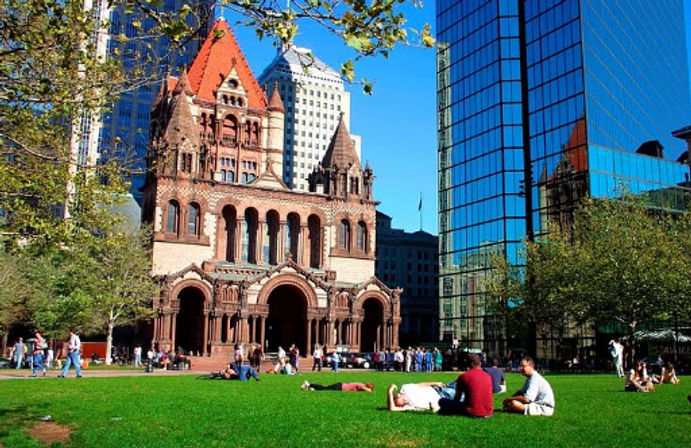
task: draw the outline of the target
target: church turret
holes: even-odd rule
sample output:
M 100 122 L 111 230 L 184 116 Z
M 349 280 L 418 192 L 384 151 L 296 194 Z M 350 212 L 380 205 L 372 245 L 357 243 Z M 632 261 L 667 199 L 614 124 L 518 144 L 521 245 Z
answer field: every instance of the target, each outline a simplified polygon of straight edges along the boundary
M 361 199 L 371 199 L 371 182 L 373 175 L 370 168 L 369 178 L 365 176 L 355 149 L 355 146 L 345 123 L 343 114 L 341 114 L 340 121 L 322 161 L 308 179 L 310 186 L 310 191 L 323 193 L 333 197 Z M 370 183 L 367 191 L 364 184 L 366 180 Z
M 174 174 L 187 173 L 187 175 L 196 175 L 198 168 L 200 142 L 193 115 L 190 107 L 192 92 L 185 70 L 183 70 L 172 94 L 169 117 L 164 136 L 166 144 L 164 157 L 166 161 L 164 170 L 168 174 Z M 172 166 L 171 161 L 175 161 L 176 169 Z
M 268 115 L 268 127 L 267 131 L 268 135 L 266 148 L 268 156 L 272 162 L 272 171 L 282 177 L 283 165 L 283 148 L 284 128 L 285 116 L 284 107 L 278 92 L 278 85 L 274 82 L 273 90 L 267 107 Z

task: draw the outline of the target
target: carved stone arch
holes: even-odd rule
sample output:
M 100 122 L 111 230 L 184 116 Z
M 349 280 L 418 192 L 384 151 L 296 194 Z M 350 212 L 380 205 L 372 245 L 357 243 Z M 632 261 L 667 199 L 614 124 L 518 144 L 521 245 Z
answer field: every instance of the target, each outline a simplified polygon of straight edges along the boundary
M 383 292 L 379 291 L 365 291 L 356 299 L 353 305 L 353 310 L 357 312 L 360 316 L 363 312 L 362 308 L 365 301 L 371 298 L 376 299 L 380 304 L 384 312 L 385 316 L 391 314 L 391 303 L 388 297 Z
M 222 200 L 218 201 L 213 209 L 213 213 L 220 216 L 223 210 L 226 206 L 230 206 L 234 207 L 237 213 L 240 214 L 240 208 L 243 201 L 231 197 L 227 197 Z
M 207 310 L 211 309 L 213 305 L 213 298 L 212 285 L 200 279 L 184 279 L 172 287 L 169 294 L 170 303 L 172 308 L 179 308 L 178 295 L 184 289 L 188 287 L 194 287 L 201 291 L 204 296 L 204 309 Z
M 261 305 L 267 305 L 269 297 L 274 289 L 279 286 L 288 285 L 292 286 L 299 290 L 304 296 L 306 298 L 308 307 L 317 307 L 318 305 L 316 293 L 306 280 L 300 276 L 293 274 L 279 274 L 266 282 L 262 287 L 258 295 L 257 303 Z

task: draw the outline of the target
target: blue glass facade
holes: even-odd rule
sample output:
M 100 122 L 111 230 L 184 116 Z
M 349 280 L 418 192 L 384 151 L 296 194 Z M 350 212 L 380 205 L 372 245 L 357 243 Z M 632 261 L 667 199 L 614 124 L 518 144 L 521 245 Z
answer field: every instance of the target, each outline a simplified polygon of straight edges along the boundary
M 191 64 L 207 31 L 212 19 L 214 2 L 205 0 L 195 5 L 195 14 L 188 15 L 189 26 L 200 26 L 199 36 L 192 39 L 179 49 L 168 37 L 147 37 L 146 32 L 154 28 L 155 24 L 152 18 L 125 12 L 125 6 L 117 6 L 110 11 L 109 38 L 107 44 L 107 57 L 118 57 L 122 62 L 124 69 L 139 79 L 139 86 L 120 95 L 119 101 L 114 104 L 111 111 L 102 117 L 102 126 L 99 133 L 98 150 L 102 158 L 114 155 L 124 160 L 131 170 L 131 193 L 138 203 L 142 199 L 140 190 L 144 183 L 149 136 L 149 114 L 156 98 L 167 69 L 175 70 Z M 159 7 L 160 11 L 168 13 L 178 11 L 185 2 L 181 0 L 164 0 Z M 141 28 L 135 27 L 134 21 L 141 20 Z
M 624 184 L 634 192 L 657 190 L 675 192 L 688 177 L 689 167 L 672 161 L 685 149 L 683 142 L 672 137 L 670 132 L 691 122 L 682 0 L 651 4 L 643 0 L 628 0 L 615 2 L 576 0 L 437 0 L 440 274 L 441 338 L 481 340 L 494 330 L 475 317 L 486 314 L 481 290 L 491 254 L 501 254 L 516 264 L 523 241 L 545 230 L 548 222 L 567 223 L 575 201 L 587 194 L 612 197 L 618 184 Z M 643 143 L 658 140 L 670 160 L 635 153 Z

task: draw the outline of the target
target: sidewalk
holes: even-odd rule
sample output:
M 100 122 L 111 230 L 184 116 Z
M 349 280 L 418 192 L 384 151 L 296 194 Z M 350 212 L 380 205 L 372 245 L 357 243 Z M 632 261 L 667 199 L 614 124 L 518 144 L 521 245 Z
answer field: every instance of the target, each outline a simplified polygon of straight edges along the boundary
M 169 370 L 155 369 L 150 373 L 146 373 L 144 368 L 139 368 L 128 370 L 120 370 L 82 369 L 82 379 L 90 378 L 103 377 L 148 376 L 167 376 L 190 375 L 197 375 L 208 374 L 210 371 L 202 370 Z M 39 371 L 37 378 L 30 377 L 31 371 L 27 369 L 16 370 L 14 369 L 0 369 L 0 380 L 20 379 L 37 380 L 53 378 L 54 379 L 60 374 L 60 370 L 55 369 L 47 371 L 45 378 Z M 74 369 L 71 367 L 65 380 L 75 379 L 76 374 Z

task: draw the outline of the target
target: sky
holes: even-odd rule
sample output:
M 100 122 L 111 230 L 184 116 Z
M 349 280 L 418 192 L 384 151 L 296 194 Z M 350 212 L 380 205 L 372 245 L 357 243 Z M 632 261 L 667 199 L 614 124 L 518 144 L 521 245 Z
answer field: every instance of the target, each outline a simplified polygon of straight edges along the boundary
M 437 179 L 436 105 L 435 51 L 431 49 L 400 46 L 393 51 L 388 59 L 381 57 L 360 59 L 356 64 L 356 78 L 366 78 L 374 83 L 374 93 L 370 96 L 363 94 L 361 86 L 355 84 L 345 87 L 351 94 L 351 133 L 362 135 L 362 159 L 369 162 L 375 172 L 374 197 L 380 204 L 377 209 L 393 217 L 392 226 L 411 232 L 422 229 L 433 234 L 438 232 Z M 308 22 L 301 22 L 299 34 L 294 40 L 296 45 L 311 48 L 314 55 L 337 70 L 341 63 L 354 55 L 338 38 Z M 277 52 L 270 39 L 259 41 L 252 29 L 234 25 L 234 32 L 253 71 L 257 77 L 274 57 Z M 420 29 L 424 23 L 430 23 L 434 29 L 434 2 L 430 0 L 421 8 L 404 9 L 410 28 Z M 691 47 L 691 0 L 684 0 L 685 9 L 687 53 Z M 233 25 L 233 17 L 226 12 L 224 16 Z M 422 211 L 418 212 L 418 204 L 422 196 Z

